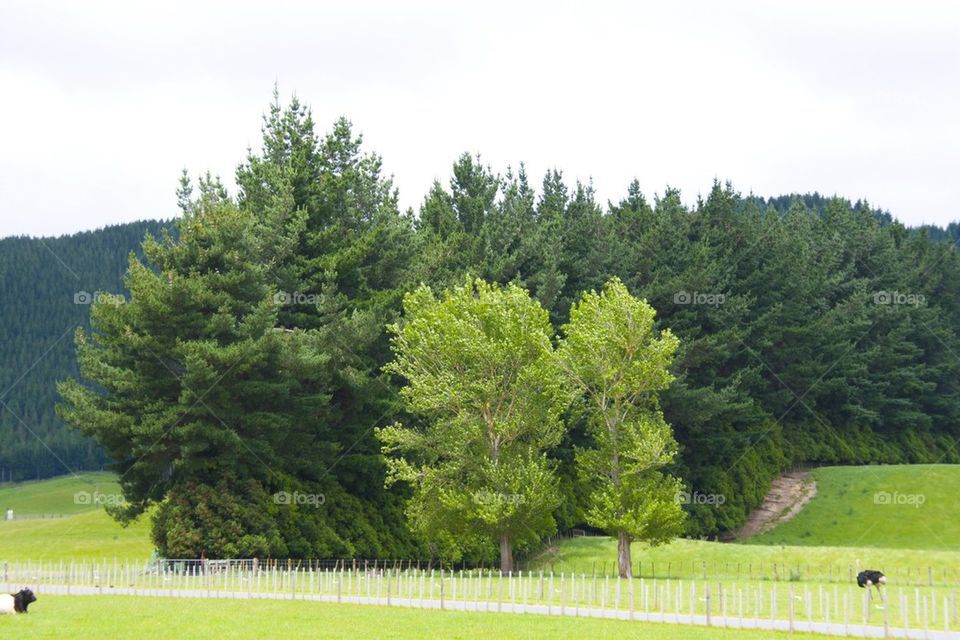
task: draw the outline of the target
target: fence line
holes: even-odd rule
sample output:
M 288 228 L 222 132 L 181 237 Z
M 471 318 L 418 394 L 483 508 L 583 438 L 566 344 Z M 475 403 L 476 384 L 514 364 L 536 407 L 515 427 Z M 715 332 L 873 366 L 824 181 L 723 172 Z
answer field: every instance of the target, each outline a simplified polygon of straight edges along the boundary
M 797 581 L 809 581 L 844 584 L 853 581 L 858 573 L 864 568 L 859 562 L 845 565 L 831 564 L 813 564 L 778 562 L 723 562 L 692 559 L 685 561 L 633 561 L 632 566 L 633 577 L 660 578 L 671 578 L 698 577 L 705 579 L 763 580 L 776 582 Z M 960 588 L 960 565 L 955 567 L 946 565 L 914 567 L 904 566 L 885 567 L 875 563 L 870 567 L 883 571 L 889 579 L 903 585 L 918 586 L 952 586 Z M 618 566 L 615 561 L 603 561 L 584 565 L 566 562 L 543 563 L 556 573 L 562 570 L 617 576 Z
M 361 566 L 339 561 L 336 567 L 297 566 L 295 562 L 180 560 L 133 562 L 116 560 L 94 561 L 1 562 L 0 582 L 9 592 L 28 586 L 40 594 L 98 595 L 104 594 L 243 599 L 287 599 L 455 610 L 550 614 L 751 629 L 781 630 L 862 637 L 959 638 L 955 590 L 944 587 L 887 585 L 879 599 L 874 590 L 856 589 L 851 585 L 735 580 L 702 580 L 695 578 L 638 578 L 630 580 L 597 574 L 537 571 L 500 572 L 496 570 L 418 568 L 408 563 L 405 568 Z

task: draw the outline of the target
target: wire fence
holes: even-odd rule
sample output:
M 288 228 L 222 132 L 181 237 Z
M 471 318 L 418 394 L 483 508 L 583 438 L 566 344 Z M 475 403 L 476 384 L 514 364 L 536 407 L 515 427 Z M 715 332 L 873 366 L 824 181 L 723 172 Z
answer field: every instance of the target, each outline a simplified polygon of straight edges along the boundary
M 741 581 L 796 582 L 810 582 L 844 584 L 853 582 L 857 574 L 864 568 L 859 562 L 846 564 L 793 563 L 780 561 L 736 562 L 694 559 L 675 561 L 633 561 L 631 574 L 636 577 L 668 579 L 691 578 L 707 581 L 717 579 Z M 889 580 L 903 586 L 950 586 L 960 588 L 960 565 L 897 566 L 885 567 L 880 564 L 871 564 L 869 568 L 883 571 Z M 619 572 L 617 561 L 564 561 L 552 562 L 548 561 L 527 568 L 536 569 L 540 567 L 558 573 L 562 571 L 569 572 L 616 576 Z
M 52 513 L 46 513 L 26 514 L 18 512 L 14 513 L 10 513 L 4 514 L 0 513 L 0 522 L 7 521 L 35 520 L 38 519 L 60 519 L 68 517 L 68 514 Z
M 286 599 L 479 611 L 500 611 L 615 618 L 742 628 L 779 629 L 867 637 L 959 638 L 955 588 L 939 585 L 904 586 L 890 583 L 880 590 L 857 588 L 854 584 L 775 582 L 753 579 L 644 578 L 622 579 L 606 575 L 538 570 L 503 573 L 493 569 L 422 568 L 414 562 L 393 566 L 382 562 L 334 561 L 326 565 L 294 561 L 177 559 L 135 562 L 116 559 L 99 561 L 1 562 L 0 583 L 12 592 L 27 586 L 42 593 L 82 595 L 106 594 L 184 597 Z

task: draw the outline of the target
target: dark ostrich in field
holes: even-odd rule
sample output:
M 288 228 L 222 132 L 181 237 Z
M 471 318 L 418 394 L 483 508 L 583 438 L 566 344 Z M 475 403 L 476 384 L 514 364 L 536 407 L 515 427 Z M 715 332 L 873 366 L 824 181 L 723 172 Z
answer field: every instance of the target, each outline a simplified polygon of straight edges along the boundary
M 879 596 L 883 601 L 883 596 L 880 587 L 886 583 L 885 575 L 882 572 L 873 570 L 864 570 L 858 574 L 856 579 L 859 587 L 868 589 L 872 586 L 876 588 Z

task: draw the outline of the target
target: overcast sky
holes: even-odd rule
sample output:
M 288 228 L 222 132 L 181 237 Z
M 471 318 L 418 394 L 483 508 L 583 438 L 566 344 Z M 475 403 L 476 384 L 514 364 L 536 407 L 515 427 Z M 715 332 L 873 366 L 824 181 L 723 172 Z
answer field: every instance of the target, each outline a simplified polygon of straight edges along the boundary
M 451 164 L 462 151 L 478 152 L 496 171 L 524 160 L 536 184 L 547 168 L 561 168 L 569 181 L 592 178 L 602 200 L 620 198 L 634 176 L 648 194 L 679 186 L 688 202 L 707 191 L 715 177 L 760 195 L 813 191 L 869 200 L 909 224 L 960 220 L 960 10 L 947 3 L 821 2 L 494 3 L 238 2 L 4 2 L 0 3 L 0 236 L 61 234 L 129 220 L 175 216 L 175 186 L 181 168 L 219 172 L 231 186 L 235 166 L 259 140 L 261 117 L 276 81 L 283 97 L 294 93 L 311 106 L 321 133 L 341 114 L 348 116 L 395 177 L 403 206 L 417 207 L 434 179 L 448 180 Z

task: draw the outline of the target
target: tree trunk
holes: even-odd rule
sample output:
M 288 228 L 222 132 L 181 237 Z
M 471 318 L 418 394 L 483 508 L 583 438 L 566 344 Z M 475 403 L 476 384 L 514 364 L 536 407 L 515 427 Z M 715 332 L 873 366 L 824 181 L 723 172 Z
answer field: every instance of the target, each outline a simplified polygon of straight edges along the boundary
M 512 545 L 508 534 L 502 534 L 500 537 L 500 569 L 505 574 L 513 570 L 513 564 Z
M 632 578 L 632 567 L 630 546 L 631 540 L 626 531 L 620 530 L 618 533 L 618 553 L 619 575 L 622 578 Z

